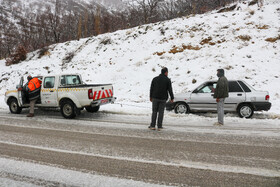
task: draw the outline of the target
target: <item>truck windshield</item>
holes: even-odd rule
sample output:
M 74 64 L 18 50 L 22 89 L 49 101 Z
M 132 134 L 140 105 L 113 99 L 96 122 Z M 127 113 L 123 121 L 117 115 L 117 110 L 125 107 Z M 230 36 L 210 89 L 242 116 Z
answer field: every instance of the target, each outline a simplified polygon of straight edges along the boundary
M 77 75 L 63 75 L 65 76 L 61 76 L 60 82 L 62 86 L 75 85 L 80 85 L 81 83 L 80 77 Z

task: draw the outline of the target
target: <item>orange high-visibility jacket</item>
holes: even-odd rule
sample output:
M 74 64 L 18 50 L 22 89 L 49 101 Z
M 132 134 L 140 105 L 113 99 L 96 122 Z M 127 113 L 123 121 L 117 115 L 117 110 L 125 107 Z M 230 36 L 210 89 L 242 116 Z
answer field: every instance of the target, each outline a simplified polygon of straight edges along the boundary
M 41 81 L 37 78 L 33 78 L 33 79 L 29 81 L 28 86 L 30 92 L 35 90 L 36 89 L 40 88 L 41 86 L 41 82 L 43 81 Z

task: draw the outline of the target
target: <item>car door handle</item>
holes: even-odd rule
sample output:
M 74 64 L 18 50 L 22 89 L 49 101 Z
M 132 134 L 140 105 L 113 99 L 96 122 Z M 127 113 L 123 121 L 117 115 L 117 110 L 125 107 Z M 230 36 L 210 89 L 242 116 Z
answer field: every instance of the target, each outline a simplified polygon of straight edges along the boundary
M 242 94 L 237 94 L 237 96 L 242 96 Z
M 214 96 L 214 94 L 211 94 L 211 96 Z
M 54 92 L 52 89 L 50 92 Z

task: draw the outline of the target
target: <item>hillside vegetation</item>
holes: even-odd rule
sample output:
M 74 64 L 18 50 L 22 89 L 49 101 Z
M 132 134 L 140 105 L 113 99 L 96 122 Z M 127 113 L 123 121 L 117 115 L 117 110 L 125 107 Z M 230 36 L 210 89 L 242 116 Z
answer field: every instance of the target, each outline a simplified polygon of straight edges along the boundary
M 115 94 L 118 98 L 118 102 L 149 103 L 149 90 L 151 79 L 159 74 L 161 67 L 165 66 L 169 68 L 169 76 L 172 80 L 175 93 L 190 91 L 204 81 L 216 79 L 216 69 L 225 68 L 227 79 L 243 79 L 257 89 L 270 91 L 272 106 L 272 112 L 280 113 L 280 76 L 279 72 L 280 66 L 279 38 L 280 34 L 280 3 L 276 1 L 268 1 L 261 9 L 257 5 L 249 6 L 242 4 L 233 11 L 221 13 L 212 12 L 207 14 L 187 17 L 142 26 L 89 38 L 52 45 L 47 48 L 43 52 L 39 50 L 28 54 L 25 61 L 17 65 L 5 66 L 4 60 L 0 61 L 0 99 L 3 103 L 5 91 L 9 88 L 15 88 L 20 76 L 44 74 L 73 73 L 81 73 L 85 82 L 100 83 L 113 83 Z M 2 107 L 6 106 L 2 103 Z

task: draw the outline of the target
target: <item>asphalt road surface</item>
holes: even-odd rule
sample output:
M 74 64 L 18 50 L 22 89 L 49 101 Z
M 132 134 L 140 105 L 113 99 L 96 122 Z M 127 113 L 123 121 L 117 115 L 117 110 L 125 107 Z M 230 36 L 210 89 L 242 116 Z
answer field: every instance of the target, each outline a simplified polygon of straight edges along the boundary
M 211 125 L 189 124 L 185 121 L 175 122 L 170 118 L 166 120 L 166 128 L 160 132 L 148 130 L 149 116 L 130 116 L 114 114 L 83 114 L 80 118 L 73 120 L 63 119 L 58 112 L 51 112 L 47 115 L 41 113 L 33 118 L 25 118 L 26 114 L 16 115 L 0 112 L 0 157 L 9 158 L 37 163 L 86 172 L 91 172 L 102 175 L 147 182 L 153 184 L 159 184 L 181 186 L 280 186 L 280 127 L 256 126 L 253 130 L 251 125 L 237 126 L 214 127 Z M 0 173 L 0 177 L 24 179 L 26 177 L 5 173 Z M 39 183 L 56 186 L 61 185 L 50 181 Z M 33 179 L 34 185 L 38 179 Z

